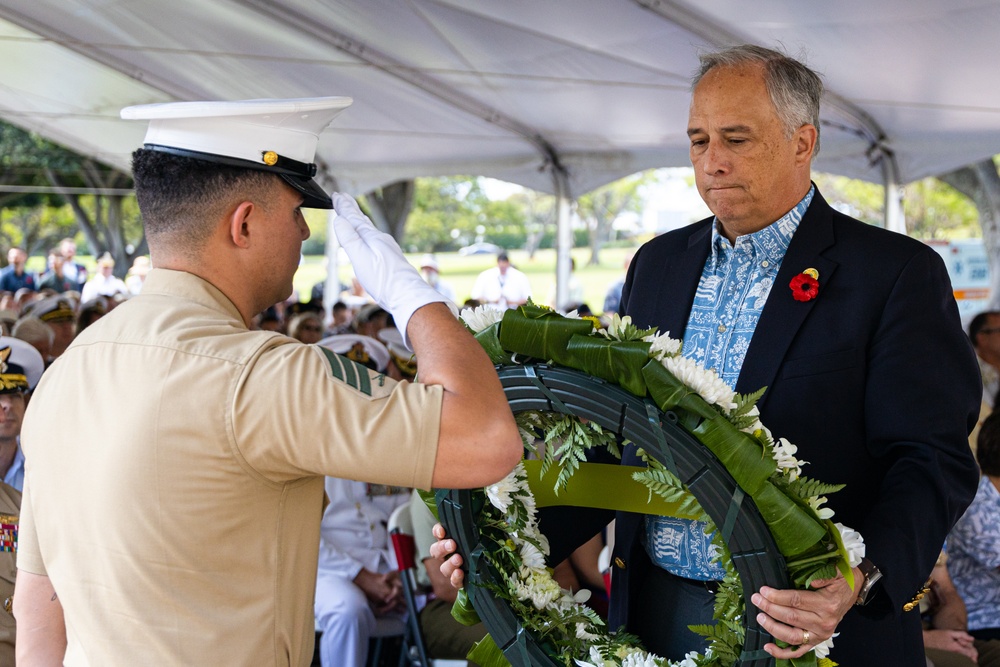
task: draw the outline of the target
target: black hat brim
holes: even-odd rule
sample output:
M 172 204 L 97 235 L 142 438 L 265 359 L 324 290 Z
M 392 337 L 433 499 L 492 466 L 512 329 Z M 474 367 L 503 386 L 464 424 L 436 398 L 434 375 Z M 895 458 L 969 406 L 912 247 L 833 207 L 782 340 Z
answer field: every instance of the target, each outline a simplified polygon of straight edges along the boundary
M 290 174 L 278 174 L 286 183 L 303 195 L 304 199 L 302 205 L 305 208 L 328 209 L 333 209 L 332 199 L 312 178 L 305 178 Z

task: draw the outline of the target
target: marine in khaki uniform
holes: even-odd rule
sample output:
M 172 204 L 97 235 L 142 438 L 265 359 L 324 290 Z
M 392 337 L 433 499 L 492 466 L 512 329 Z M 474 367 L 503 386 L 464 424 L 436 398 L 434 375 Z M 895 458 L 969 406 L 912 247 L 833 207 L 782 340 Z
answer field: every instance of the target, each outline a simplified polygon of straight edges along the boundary
M 476 487 L 501 479 L 520 458 L 521 441 L 491 363 L 432 287 L 426 285 L 390 237 L 377 231 L 349 196 L 325 194 L 312 179 L 318 134 L 351 100 L 343 98 L 153 105 L 125 109 L 123 117 L 151 120 L 144 147 L 133 154 L 133 173 L 153 266 L 141 293 L 84 331 L 44 376 L 28 410 L 22 440 L 27 462 L 14 605 L 19 665 L 305 665 L 310 662 L 314 637 L 312 612 L 324 475 L 399 486 Z M 289 296 L 303 241 L 309 235 L 301 207 L 336 208 L 335 231 L 367 292 L 392 314 L 407 344 L 421 356 L 422 383 L 398 383 L 322 348 L 247 327 L 254 315 Z

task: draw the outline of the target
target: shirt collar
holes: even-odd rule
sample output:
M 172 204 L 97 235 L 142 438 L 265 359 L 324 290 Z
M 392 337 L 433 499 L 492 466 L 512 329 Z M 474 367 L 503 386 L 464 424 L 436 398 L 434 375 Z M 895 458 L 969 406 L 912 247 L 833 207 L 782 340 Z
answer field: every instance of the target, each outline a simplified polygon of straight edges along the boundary
M 793 236 L 812 200 L 815 193 L 815 184 L 811 186 L 805 197 L 782 217 L 761 230 L 738 238 L 736 242 L 745 237 L 759 257 L 774 262 L 781 262 Z M 716 262 L 726 257 L 733 246 L 719 231 L 719 220 L 714 218 L 712 228 L 711 261 Z

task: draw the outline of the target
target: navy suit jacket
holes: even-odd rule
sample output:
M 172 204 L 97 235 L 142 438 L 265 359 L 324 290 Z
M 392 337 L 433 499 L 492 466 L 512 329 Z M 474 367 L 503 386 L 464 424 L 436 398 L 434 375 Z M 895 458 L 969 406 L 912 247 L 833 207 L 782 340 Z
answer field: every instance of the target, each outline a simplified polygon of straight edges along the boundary
M 790 244 L 756 328 L 736 388 L 741 394 L 768 387 L 758 404 L 762 421 L 776 437 L 785 437 L 798 446 L 798 458 L 809 462 L 803 473 L 821 481 L 848 485 L 828 499 L 837 520 L 863 533 L 869 557 L 884 573 L 880 592 L 868 607 L 851 609 L 841 623 L 831 658 L 843 665 L 883 665 L 924 665 L 918 613 L 901 610 L 927 579 L 948 532 L 975 495 L 979 472 L 966 440 L 979 414 L 982 389 L 975 355 L 962 329 L 945 264 L 935 252 L 920 242 L 860 222 L 834 211 L 817 192 Z M 630 266 L 619 309 L 641 327 L 653 326 L 681 339 L 710 246 L 712 218 L 650 240 L 637 252 Z M 638 538 L 643 529 L 642 515 L 618 513 L 615 554 L 626 567 L 614 566 L 610 627 L 628 626 L 629 600 L 650 565 Z M 819 295 L 808 303 L 794 300 L 789 284 L 792 278 L 810 267 L 819 271 Z M 633 449 L 625 452 L 624 464 L 639 465 Z

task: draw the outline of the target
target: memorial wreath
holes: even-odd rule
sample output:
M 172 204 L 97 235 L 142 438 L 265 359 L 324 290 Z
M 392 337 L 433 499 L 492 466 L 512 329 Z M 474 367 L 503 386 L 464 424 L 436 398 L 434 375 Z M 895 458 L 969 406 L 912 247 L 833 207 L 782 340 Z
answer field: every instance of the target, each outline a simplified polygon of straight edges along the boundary
M 508 664 L 595 667 L 673 667 L 765 665 L 772 659 L 761 648 L 770 638 L 746 612 L 746 597 L 761 585 L 806 588 L 813 580 L 833 578 L 839 570 L 853 587 L 852 569 L 865 554 L 860 534 L 834 521 L 825 496 L 843 487 L 806 478 L 794 444 L 772 435 L 761 421 L 755 404 L 765 389 L 749 395 L 736 394 L 714 372 L 681 355 L 681 342 L 653 329 L 640 329 L 617 315 L 605 331 L 595 319 L 561 314 L 530 304 L 504 312 L 488 307 L 464 310 L 461 318 L 497 366 L 525 445 L 526 458 L 503 481 L 477 491 L 438 491 L 434 499 L 445 527 L 458 542 L 468 564 L 467 584 L 452 612 L 467 625 L 482 619 L 490 633 L 468 656 L 483 667 Z M 708 642 L 705 654 L 691 653 L 676 662 L 645 652 L 634 635 L 609 632 L 601 618 L 585 604 L 589 591 L 574 593 L 559 588 L 546 564 L 549 544 L 537 521 L 538 506 L 571 504 L 686 517 L 705 522 L 726 575 L 715 596 L 714 625 L 690 626 Z M 587 463 L 599 449 L 620 460 L 622 446 L 635 443 L 645 468 Z M 801 658 L 776 664 L 828 666 L 832 639 L 821 643 Z

